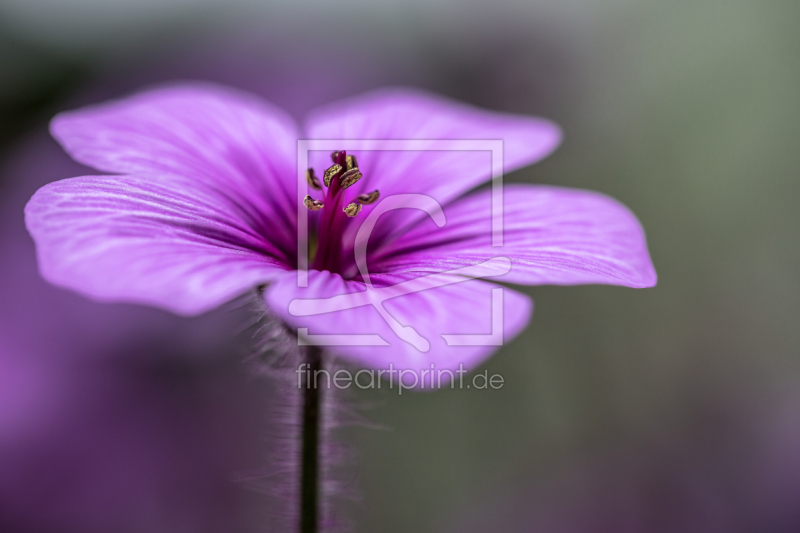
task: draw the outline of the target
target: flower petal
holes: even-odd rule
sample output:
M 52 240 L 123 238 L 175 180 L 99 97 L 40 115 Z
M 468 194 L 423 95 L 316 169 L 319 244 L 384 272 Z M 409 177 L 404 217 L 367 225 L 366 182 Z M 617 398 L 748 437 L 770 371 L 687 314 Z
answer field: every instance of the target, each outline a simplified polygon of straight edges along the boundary
M 263 236 L 269 231 L 270 220 L 251 219 L 236 202 L 214 189 L 187 179 L 168 176 L 88 176 L 54 182 L 43 187 L 30 200 L 25 210 L 27 228 L 36 243 L 40 271 L 48 281 L 80 292 L 102 301 L 120 301 L 149 304 L 187 315 L 202 313 L 289 269 L 283 252 Z
M 541 160 L 555 150 L 561 139 L 560 127 L 551 122 L 539 118 L 488 111 L 418 90 L 406 89 L 383 89 L 325 107 L 311 114 L 306 124 L 306 132 L 311 139 L 340 140 L 431 140 L 502 141 L 503 169 L 506 173 Z M 482 148 L 426 151 L 381 150 L 356 152 L 363 177 L 352 189 L 352 195 L 379 190 L 382 199 L 397 194 L 415 193 L 430 196 L 443 206 L 489 179 L 492 174 L 492 145 L 488 143 Z M 425 216 L 414 209 L 404 209 L 383 216 L 373 232 L 374 240 L 389 240 L 402 233 L 407 227 Z M 343 239 L 344 254 L 350 258 L 357 225 L 351 224 Z M 328 155 L 316 152 L 310 155 L 311 165 L 320 170 L 331 164 Z M 365 217 L 375 206 L 365 206 L 360 217 Z
M 504 173 L 543 159 L 558 146 L 561 136 L 559 126 L 539 118 L 487 111 L 418 90 L 404 89 L 383 89 L 325 107 L 312 113 L 306 124 L 306 132 L 312 139 L 399 140 L 502 140 Z M 365 190 L 379 189 L 384 197 L 398 192 L 428 194 L 443 204 L 491 178 L 490 153 L 487 148 L 479 151 L 366 151 L 357 155 L 364 177 L 359 184 Z
M 499 256 L 510 258 L 513 266 L 511 272 L 503 277 L 503 281 L 532 285 L 612 284 L 639 288 L 655 286 L 657 277 L 648 252 L 644 231 L 633 213 L 622 204 L 603 194 L 582 190 L 548 186 L 512 185 L 504 187 L 503 246 L 492 247 L 491 219 L 491 191 L 482 191 L 468 196 L 445 207 L 446 224 L 440 229 L 427 218 L 396 241 L 371 253 L 370 268 L 376 272 L 443 271 L 481 262 Z
M 296 273 L 284 275 L 266 291 L 267 304 L 282 320 L 295 327 L 307 328 L 310 335 L 378 335 L 386 345 L 355 345 L 349 340 L 346 345 L 328 345 L 326 349 L 371 369 L 405 369 L 417 372 L 432 368 L 455 371 L 462 365 L 467 370 L 474 368 L 498 348 L 498 340 L 508 342 L 526 326 L 532 312 L 532 301 L 523 294 L 481 280 L 461 278 L 443 286 L 406 276 L 376 275 L 373 280 L 376 288 L 367 292 L 367 287 L 363 282 L 344 280 L 341 276 L 325 271 L 311 270 L 308 288 L 298 288 Z M 442 335 L 489 335 L 494 331 L 497 336 L 492 340 L 481 338 L 476 345 L 449 345 Z M 386 296 L 382 306 L 390 317 L 386 320 L 375 305 Z M 501 290 L 502 300 L 493 304 L 493 289 Z M 402 340 L 398 335 L 397 330 L 411 341 Z M 342 299 L 348 293 L 356 296 Z M 332 301 L 324 301 L 335 296 L 339 297 Z M 401 289 L 409 286 L 410 293 Z M 394 330 L 390 324 L 396 322 Z
M 157 176 L 185 176 L 217 188 L 250 204 L 283 218 L 287 236 L 293 243 L 296 213 L 296 152 L 297 128 L 292 119 L 279 109 L 251 95 L 231 89 L 202 84 L 160 88 L 140 93 L 120 100 L 58 114 L 51 123 L 51 132 L 73 158 L 79 162 L 105 172 Z

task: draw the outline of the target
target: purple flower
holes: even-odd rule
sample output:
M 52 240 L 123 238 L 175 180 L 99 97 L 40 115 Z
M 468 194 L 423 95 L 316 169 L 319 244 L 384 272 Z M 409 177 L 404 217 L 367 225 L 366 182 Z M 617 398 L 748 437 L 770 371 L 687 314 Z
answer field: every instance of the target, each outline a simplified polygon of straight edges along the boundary
M 49 281 L 103 301 L 139 302 L 187 315 L 199 314 L 265 283 L 265 301 L 280 319 L 313 335 L 358 334 L 381 336 L 384 346 L 333 346 L 332 351 L 371 368 L 426 368 L 432 363 L 441 368 L 473 367 L 497 346 L 449 346 L 442 335 L 488 334 L 493 328 L 493 282 L 472 279 L 414 291 L 381 302 L 304 317 L 293 302 L 392 287 L 502 257 L 511 259 L 510 271 L 495 280 L 526 285 L 599 283 L 637 287 L 651 287 L 657 281 L 640 224 L 627 208 L 603 194 L 548 186 L 515 185 L 504 188 L 503 246 L 491 246 L 491 190 L 463 195 L 492 176 L 489 151 L 364 151 L 360 153 L 311 153 L 307 198 L 297 196 L 297 139 L 424 140 L 502 139 L 504 172 L 536 162 L 551 153 L 560 141 L 559 127 L 541 119 L 488 112 L 417 91 L 383 90 L 313 112 L 301 131 L 287 114 L 254 97 L 221 87 L 194 85 L 151 90 L 122 100 L 58 115 L 51 124 L 52 133 L 75 160 L 111 175 L 78 177 L 52 183 L 37 191 L 26 208 L 26 224 L 36 243 L 41 273 Z M 370 279 L 366 280 L 354 257 L 361 223 L 384 199 L 403 194 L 427 195 L 444 208 L 439 220 L 413 208 L 382 214 L 371 234 L 366 258 Z M 503 288 L 501 329 L 504 340 L 516 336 L 529 320 L 533 303 L 521 293 Z M 307 287 L 298 287 L 298 209 L 308 206 L 312 254 Z M 425 340 L 427 354 L 395 334 L 405 331 Z

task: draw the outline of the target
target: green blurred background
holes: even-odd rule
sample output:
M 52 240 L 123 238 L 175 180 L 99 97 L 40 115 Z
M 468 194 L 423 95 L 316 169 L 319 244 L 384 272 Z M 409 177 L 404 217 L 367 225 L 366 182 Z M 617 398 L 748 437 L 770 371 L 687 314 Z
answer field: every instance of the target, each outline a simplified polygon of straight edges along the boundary
M 531 326 L 481 367 L 506 378 L 501 391 L 457 390 L 423 394 L 361 392 L 353 399 L 380 429 L 349 428 L 341 436 L 359 452 L 351 473 L 361 500 L 345 505 L 356 531 L 408 532 L 479 531 L 574 532 L 800 531 L 800 40 L 800 2 L 731 0 L 504 2 L 323 3 L 165 2 L 6 0 L 0 6 L 0 136 L 5 172 L 0 181 L 0 195 L 42 185 L 16 161 L 36 141 L 59 154 L 46 135 L 47 120 L 58 110 L 124 93 L 154 82 L 188 78 L 214 79 L 257 92 L 300 117 L 313 106 L 384 84 L 417 85 L 488 108 L 540 115 L 558 122 L 566 132 L 564 145 L 546 161 L 508 176 L 509 181 L 555 184 L 603 191 L 627 204 L 643 222 L 660 280 L 656 289 L 636 290 L 600 286 L 525 288 L 537 304 Z M 204 384 L 223 378 L 256 387 L 240 369 L 240 353 L 232 348 L 200 360 L 182 359 L 176 375 L 201 373 Z M 257 518 L 235 531 L 259 531 Z M 243 496 L 247 508 L 259 506 L 259 497 Z M 349 73 L 330 77 L 330 69 Z

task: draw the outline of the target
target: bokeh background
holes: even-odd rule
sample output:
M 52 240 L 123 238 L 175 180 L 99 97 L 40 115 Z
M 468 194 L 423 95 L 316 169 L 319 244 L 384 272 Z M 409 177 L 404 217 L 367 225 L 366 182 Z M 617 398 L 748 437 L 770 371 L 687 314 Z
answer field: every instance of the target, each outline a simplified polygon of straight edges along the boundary
M 351 399 L 376 428 L 350 428 L 339 435 L 358 452 L 347 473 L 361 497 L 341 503 L 356 532 L 800 532 L 800 94 L 800 4 L 795 0 L 634 0 L 432 1 L 262 2 L 239 0 L 1 0 L 0 10 L 0 530 L 6 533 L 262 532 L 269 519 L 270 498 L 235 481 L 264 464 L 271 389 L 241 364 L 248 351 L 247 311 L 229 307 L 192 320 L 137 306 L 97 304 L 44 283 L 37 276 L 33 245 L 23 228 L 22 207 L 38 186 L 85 172 L 48 137 L 47 121 L 57 111 L 124 94 L 150 84 L 187 78 L 218 81 L 257 93 L 300 117 L 317 105 L 391 83 L 424 87 L 486 108 L 545 116 L 564 126 L 566 142 L 549 160 L 506 177 L 512 181 L 581 187 L 606 192 L 634 209 L 646 229 L 660 284 L 648 291 L 598 286 L 529 288 L 537 308 L 530 327 L 480 368 L 505 376 L 504 389 L 407 394 L 360 392 Z

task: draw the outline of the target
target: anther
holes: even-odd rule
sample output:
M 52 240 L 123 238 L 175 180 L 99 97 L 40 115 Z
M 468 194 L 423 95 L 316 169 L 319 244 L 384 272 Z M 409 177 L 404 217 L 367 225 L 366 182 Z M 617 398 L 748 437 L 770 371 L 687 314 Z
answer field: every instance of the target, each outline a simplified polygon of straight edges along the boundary
M 378 200 L 379 196 L 379 190 L 375 190 L 369 193 L 362 193 L 356 197 L 356 201 L 361 204 L 367 205 L 372 204 Z
M 339 157 L 340 151 L 335 151 L 331 153 L 331 158 L 333 163 L 338 163 L 338 159 Z
M 322 201 L 314 200 L 310 195 L 306 195 L 303 201 L 305 207 L 312 211 L 318 211 L 323 208 L 324 205 Z
M 335 164 L 326 169 L 323 178 L 323 180 L 326 187 L 330 187 L 331 182 L 334 176 L 341 172 L 342 168 L 339 164 Z
M 306 172 L 306 178 L 308 185 L 312 188 L 316 190 L 321 190 L 322 188 L 321 184 L 319 180 L 315 175 L 313 168 L 309 168 Z
M 362 178 L 362 174 L 357 167 L 349 170 L 344 173 L 340 178 L 340 186 L 344 189 L 348 188 L 354 184 Z
M 353 155 L 350 155 L 346 156 L 346 166 L 347 170 L 350 170 L 354 168 L 358 168 L 358 163 L 356 157 Z
M 345 214 L 349 217 L 354 217 L 359 214 L 362 208 L 362 205 L 355 203 L 349 203 L 344 209 Z

